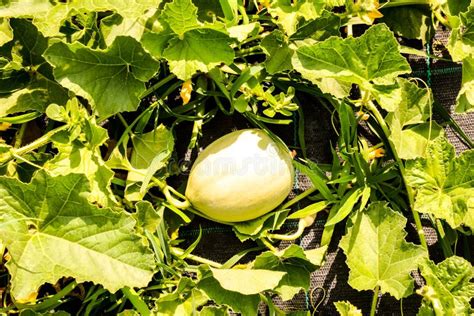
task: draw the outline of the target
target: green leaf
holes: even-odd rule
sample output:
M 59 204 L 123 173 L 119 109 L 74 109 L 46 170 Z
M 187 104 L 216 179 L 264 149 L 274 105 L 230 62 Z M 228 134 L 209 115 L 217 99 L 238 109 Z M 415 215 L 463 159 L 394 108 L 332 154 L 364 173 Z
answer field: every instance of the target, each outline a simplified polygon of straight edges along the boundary
M 473 311 L 470 303 L 474 297 L 474 283 L 470 281 L 473 279 L 473 266 L 466 260 L 458 256 L 454 256 L 448 258 L 436 265 L 432 260 L 425 260 L 420 266 L 421 273 L 426 282 L 426 284 L 416 292 L 423 296 L 421 310 L 430 315 L 472 315 Z
M 293 50 L 289 48 L 288 44 L 286 41 L 282 32 L 278 30 L 275 30 L 269 35 L 264 38 L 261 43 L 261 46 L 267 56 L 265 63 L 266 69 L 270 74 L 273 74 L 281 72 L 292 69 L 291 58 L 293 54 Z
M 425 255 L 425 251 L 422 247 L 405 241 L 406 233 L 404 229 L 407 220 L 404 216 L 392 210 L 382 202 L 370 204 L 367 210 L 355 214 L 352 218 L 352 222 L 347 233 L 341 240 L 339 245 L 344 251 L 347 258 L 346 262 L 350 269 L 349 278 L 349 284 L 354 288 L 360 291 L 365 290 L 373 290 L 376 286 L 380 286 L 382 293 L 388 293 L 398 299 L 405 297 L 411 294 L 413 290 L 413 281 L 410 276 L 410 272 L 416 269 L 418 263 Z
M 390 133 L 389 138 L 397 151 L 398 156 L 403 159 L 413 159 L 426 156 L 426 148 L 430 140 L 444 135 L 442 127 L 434 122 L 426 122 L 431 116 L 431 108 L 433 101 L 433 97 L 430 90 L 420 88 L 414 83 L 406 79 L 398 78 L 396 84 L 388 86 L 375 86 L 374 94 L 380 106 L 384 109 L 389 112 L 385 119 L 390 127 Z
M 197 8 L 191 0 L 174 0 L 170 3 L 167 3 L 164 8 L 162 12 L 164 19 L 169 25 L 172 30 L 182 38 L 185 32 L 198 28 L 200 24 L 197 18 Z
M 141 200 L 146 192 L 145 190 L 154 174 L 161 169 L 166 166 L 174 148 L 174 139 L 172 133 L 162 124 L 155 128 L 154 130 L 144 134 L 132 136 L 133 149 L 130 162 L 133 169 L 129 170 L 127 178 L 127 189 L 139 182 L 142 183 L 140 192 L 127 192 L 126 197 L 129 201 Z
M 463 60 L 462 77 L 462 84 L 461 89 L 457 98 L 457 102 L 455 110 L 457 113 L 461 113 L 470 112 L 474 111 L 474 55 Z
M 350 303 L 351 302 L 345 301 L 337 301 L 339 302 L 334 302 L 336 309 L 341 316 L 362 316 L 362 311 L 355 306 Z
M 285 0 L 272 0 L 268 11 L 277 21 L 279 25 L 281 25 L 286 34 L 289 36 L 296 32 L 298 23 L 303 19 L 308 20 L 312 20 L 318 18 L 321 14 L 326 6 L 324 0 L 303 0 L 299 1 Z
M 241 293 L 224 289 L 217 280 L 213 277 L 212 273 L 208 267 L 202 266 L 199 268 L 200 276 L 200 280 L 197 286 L 201 290 L 211 299 L 218 304 L 224 304 L 230 307 L 233 311 L 242 313 L 244 315 L 258 315 L 258 305 L 260 301 L 260 298 L 258 294 L 250 295 L 245 295 Z
M 385 110 L 390 112 L 386 118 L 388 124 L 390 125 L 394 119 L 396 120 L 403 126 L 425 122 L 430 116 L 431 106 L 433 101 L 433 97 L 430 90 L 420 88 L 414 83 L 406 79 L 398 78 L 395 85 L 387 86 L 375 86 L 374 94 L 380 106 Z
M 393 7 L 386 10 L 382 10 L 383 16 L 380 20 L 381 22 L 386 23 L 391 30 L 398 35 L 402 36 L 409 39 L 417 39 L 421 40 L 425 43 L 429 42 L 433 35 L 434 26 L 431 17 L 431 13 L 429 9 L 413 6 L 403 6 L 399 7 Z
M 291 214 L 286 218 L 291 219 L 299 219 L 304 218 L 308 216 L 316 214 L 323 210 L 327 208 L 331 203 L 326 201 L 321 201 L 314 203 L 307 206 Z
M 32 18 L 33 23 L 43 35 L 49 37 L 61 35 L 60 28 L 68 17 L 74 13 L 87 11 L 91 12 L 96 11 L 100 12 L 109 11 L 113 11 L 119 14 L 126 19 L 138 19 L 149 10 L 157 9 L 161 1 L 149 0 L 135 0 L 131 1 L 113 0 L 83 0 L 69 1 L 66 3 L 58 2 L 54 3 L 40 0 L 17 0 L 11 2 L 6 6 L 0 7 L 0 17 L 17 17 Z
M 142 37 L 141 43 L 146 51 L 148 51 L 154 58 L 158 59 L 162 58 L 163 52 L 168 45 L 170 40 L 176 36 L 168 26 L 164 27 L 160 25 L 160 27 L 158 27 L 153 30 L 146 30 Z
M 471 3 L 471 0 L 445 0 L 441 2 L 445 11 L 445 12 L 452 16 L 458 15 L 463 12 L 467 11 L 468 8 Z
M 220 286 L 226 290 L 240 293 L 246 295 L 253 295 L 267 290 L 271 290 L 275 288 L 286 273 L 285 272 L 275 271 L 264 269 L 256 269 L 255 267 L 252 269 L 215 269 L 211 268 L 210 270 L 214 278 L 219 282 Z
M 133 233 L 135 221 L 122 210 L 113 210 L 109 208 L 99 208 L 89 203 L 83 194 L 89 190 L 88 180 L 84 175 L 72 174 L 66 176 L 52 177 L 44 172 L 38 172 L 30 184 L 22 183 L 15 179 L 0 177 L 0 190 L 2 198 L 0 202 L 0 233 L 12 259 L 7 264 L 12 280 L 11 294 L 19 301 L 29 301 L 35 298 L 39 286 L 46 282 L 54 284 L 59 278 L 66 276 L 74 277 L 79 282 L 90 281 L 103 285 L 107 290 L 114 292 L 124 286 L 135 287 L 145 287 L 153 276 L 154 259 L 151 251 L 143 245 L 139 237 Z
M 207 303 L 209 299 L 203 292 L 195 288 L 195 283 L 190 279 L 186 277 L 182 277 L 179 281 L 178 285 L 173 292 L 159 296 L 159 298 L 156 302 L 156 316 L 182 315 L 192 315 L 198 307 Z
M 474 5 L 471 5 L 468 11 L 459 15 L 459 25 L 454 28 L 453 29 L 450 35 L 449 40 L 447 47 L 452 57 L 453 61 L 461 61 L 468 57 L 474 57 Z
M 340 36 L 341 18 L 337 15 L 331 12 L 327 11 L 323 11 L 322 15 L 318 18 L 314 20 L 306 21 L 304 23 L 300 23 L 296 32 L 289 38 L 292 40 L 305 40 L 309 38 L 319 41 L 322 41 L 332 36 Z
M 253 220 L 241 222 L 233 223 L 232 228 L 238 238 L 242 241 L 249 239 L 255 240 L 266 235 L 269 230 L 276 230 L 280 228 L 284 223 L 286 218 L 289 211 L 287 210 L 277 211 L 268 213 L 257 218 Z
M 51 45 L 44 54 L 47 61 L 53 65 L 55 78 L 64 86 L 88 100 L 100 117 L 106 117 L 124 111 L 133 111 L 138 108 L 141 94 L 145 91 L 145 83 L 156 73 L 159 64 L 146 53 L 138 42 L 130 37 L 123 37 L 119 36 L 107 50 L 96 50 L 88 48 L 77 42 L 70 44 L 61 42 Z
M 147 22 L 154 22 L 154 24 L 159 23 L 152 20 L 153 17 L 157 10 L 148 10 L 148 12 L 137 18 L 124 18 L 118 14 L 114 14 L 102 19 L 100 22 L 100 29 L 103 36 L 106 45 L 110 46 L 118 36 L 129 36 L 137 40 L 137 41 L 141 41 L 142 37 L 144 33 L 147 29 Z
M 281 296 L 282 300 L 289 300 L 302 289 L 308 291 L 310 284 L 310 275 L 317 267 L 321 266 L 327 249 L 327 246 L 306 251 L 304 251 L 299 245 L 293 244 L 286 248 L 276 253 L 269 251 L 263 253 L 257 256 L 253 264 L 253 268 L 258 269 L 265 269 L 275 271 L 285 272 L 285 274 L 275 289 Z
M 0 18 L 0 46 L 2 46 L 13 39 L 13 31 L 10 25 L 9 20 L 8 18 Z
M 413 126 L 404 129 L 398 121 L 394 120 L 390 128 L 391 132 L 389 138 L 395 147 L 395 148 L 400 159 L 415 159 L 421 157 L 428 157 L 427 148 L 431 140 L 444 136 L 444 129 L 435 122 L 429 123 L 424 123 Z
M 169 46 L 163 51 L 163 57 L 168 61 L 171 71 L 180 79 L 185 81 L 191 78 L 197 71 L 207 72 L 222 63 L 227 64 L 231 64 L 234 59 L 234 51 L 229 45 L 230 39 L 226 34 L 210 29 L 203 28 L 191 30 L 183 34 L 183 39 L 174 38 L 169 41 Z
M 79 104 L 77 98 L 68 102 L 65 109 L 54 104 L 48 107 L 47 112 L 51 115 L 54 110 L 59 111 L 64 110 L 64 119 L 72 128 L 58 137 L 52 138 L 54 147 L 58 150 L 58 154 L 52 159 L 46 162 L 44 167 L 53 176 L 65 175 L 72 173 L 84 174 L 89 179 L 90 185 L 90 194 L 88 194 L 88 200 L 92 203 L 96 203 L 101 206 L 112 206 L 118 203 L 112 192 L 110 187 L 114 172 L 108 168 L 102 158 L 100 146 L 104 144 L 108 137 L 107 130 L 97 125 L 94 117 L 89 116 L 86 109 Z M 56 114 L 57 120 L 60 114 Z
M 206 306 L 204 307 L 203 307 L 199 314 L 199 316 L 227 316 L 229 315 L 228 310 L 226 307 Z
M 229 36 L 233 38 L 237 39 L 237 41 L 241 42 L 246 39 L 253 33 L 257 33 L 260 27 L 260 25 L 257 21 L 252 23 L 246 24 L 233 26 L 228 28 L 227 31 L 229 32 Z
M 474 154 L 474 150 L 469 150 L 464 152 L 456 158 L 454 148 L 445 138 L 439 138 L 434 140 L 428 145 L 426 158 L 420 158 L 412 161 L 408 161 L 406 165 L 408 185 L 412 187 L 415 191 L 415 210 L 421 213 L 427 213 L 432 214 L 436 217 L 445 220 L 454 229 L 464 224 L 474 230 Z
M 134 215 L 136 222 L 137 228 L 148 231 L 153 234 L 158 228 L 162 220 L 162 216 L 154 208 L 152 204 L 148 201 L 140 201 L 135 204 L 136 209 L 136 213 Z
M 0 101 L 2 105 L 0 108 L 0 116 L 5 116 L 9 114 L 31 110 L 35 110 L 43 112 L 50 103 L 65 104 L 68 98 L 66 90 L 53 80 L 52 67 L 46 63 L 42 56 L 49 43 L 28 20 L 13 19 L 9 22 L 13 30 L 14 37 L 11 48 L 6 57 L 8 64 L 0 74 Z
M 370 27 L 361 37 L 344 39 L 337 37 L 332 37 L 322 42 L 297 48 L 292 60 L 294 68 L 306 78 L 319 86 L 322 78 L 330 79 L 347 84 L 355 83 L 360 85 L 365 89 L 370 89 L 373 83 L 378 84 L 392 84 L 398 75 L 410 72 L 410 67 L 406 60 L 399 52 L 399 45 L 391 31 L 383 23 Z

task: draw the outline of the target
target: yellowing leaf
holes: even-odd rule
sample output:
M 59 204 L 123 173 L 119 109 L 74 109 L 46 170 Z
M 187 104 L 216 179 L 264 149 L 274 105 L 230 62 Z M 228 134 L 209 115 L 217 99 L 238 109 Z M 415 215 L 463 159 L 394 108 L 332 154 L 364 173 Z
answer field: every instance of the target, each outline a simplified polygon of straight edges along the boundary
M 180 93 L 180 96 L 183 101 L 183 105 L 184 105 L 188 104 L 191 98 L 191 94 L 193 90 L 192 83 L 192 82 L 190 79 L 183 82 Z

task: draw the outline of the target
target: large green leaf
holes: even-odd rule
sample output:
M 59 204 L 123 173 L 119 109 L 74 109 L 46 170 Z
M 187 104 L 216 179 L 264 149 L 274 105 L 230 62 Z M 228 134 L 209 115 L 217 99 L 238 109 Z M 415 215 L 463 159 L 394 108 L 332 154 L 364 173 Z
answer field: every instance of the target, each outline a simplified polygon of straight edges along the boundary
M 302 289 L 308 291 L 310 284 L 310 275 L 317 267 L 321 266 L 327 249 L 327 246 L 305 251 L 299 245 L 293 244 L 288 247 L 276 253 L 269 251 L 260 254 L 255 260 L 253 264 L 253 268 L 258 269 L 265 269 L 284 272 L 286 273 L 281 280 L 275 289 L 281 296 L 282 300 L 289 300 Z
M 123 17 L 127 19 L 135 20 L 139 18 L 149 10 L 153 10 L 157 8 L 161 1 L 155 0 L 134 0 L 130 1 L 114 0 L 71 0 L 66 3 L 57 1 L 54 5 L 52 2 L 40 0 L 15 0 L 0 8 L 0 17 L 25 17 L 32 18 L 33 22 L 43 35 L 48 37 L 60 35 L 60 27 L 70 15 L 83 11 L 115 11 Z
M 358 290 L 372 290 L 379 285 L 382 293 L 388 293 L 398 299 L 405 297 L 411 294 L 413 290 L 413 281 L 410 276 L 410 272 L 416 269 L 418 263 L 425 255 L 425 250 L 421 247 L 405 241 L 406 232 L 404 230 L 406 223 L 406 217 L 392 210 L 385 204 L 378 202 L 370 205 L 367 210 L 356 213 L 352 218 L 352 222 L 347 233 L 341 240 L 339 245 L 344 251 L 347 257 L 346 261 L 350 269 L 349 278 L 349 285 Z
M 44 55 L 48 62 L 54 66 L 54 75 L 61 84 L 89 101 L 99 116 L 106 117 L 120 112 L 136 110 L 139 106 L 140 96 L 145 90 L 145 83 L 157 72 L 159 64 L 146 53 L 138 42 L 130 37 L 118 37 L 107 50 L 96 50 L 88 48 L 77 42 L 70 44 L 59 42 L 54 44 L 47 49 Z
M 31 23 L 25 20 L 13 19 L 10 22 L 13 32 L 14 37 L 8 53 L 3 56 L 8 62 L 0 73 L 0 101 L 2 105 L 0 108 L 0 117 L 9 114 L 31 110 L 44 111 L 47 106 L 51 103 L 65 104 L 68 98 L 66 90 L 53 80 L 52 67 L 46 63 L 42 55 L 48 45 L 47 39 L 43 37 Z
M 469 150 L 464 152 L 458 157 L 455 156 L 454 147 L 444 138 L 438 138 L 430 143 L 427 149 L 426 158 L 421 158 L 407 162 L 407 180 L 409 185 L 415 189 L 415 210 L 421 213 L 426 213 L 433 214 L 435 217 L 446 220 L 449 225 L 454 228 L 464 225 L 474 229 L 474 150 Z
M 456 256 L 452 256 L 441 262 L 436 264 L 430 260 L 426 260 L 420 266 L 421 273 L 426 282 L 426 284 L 416 292 L 423 296 L 421 310 L 428 315 L 472 315 L 473 311 L 470 302 L 474 297 L 474 283 L 471 281 L 473 277 L 473 268 L 471 264 L 463 258 Z
M 216 66 L 222 63 L 231 64 L 234 58 L 234 50 L 229 46 L 230 38 L 226 34 L 212 29 L 201 28 L 189 31 L 184 34 L 182 39 L 174 38 L 169 41 L 169 45 L 163 53 L 163 57 L 168 61 L 171 70 L 179 79 L 188 80 L 198 71 L 207 72 Z
M 306 78 L 319 85 L 322 78 L 330 79 L 345 83 L 355 83 L 370 91 L 372 83 L 381 84 L 393 84 L 395 79 L 398 75 L 410 72 L 410 67 L 406 60 L 399 52 L 399 45 L 391 31 L 383 23 L 369 28 L 361 37 L 344 39 L 337 37 L 332 37 L 324 41 L 311 45 L 298 47 L 292 61 L 294 68 Z
M 143 287 L 152 279 L 154 262 L 152 252 L 143 245 L 141 240 L 133 231 L 135 221 L 122 210 L 113 210 L 109 208 L 99 208 L 89 203 L 86 197 L 89 187 L 88 179 L 84 175 L 72 174 L 66 176 L 52 177 L 44 172 L 38 172 L 30 184 L 24 183 L 12 178 L 0 177 L 0 233 L 11 257 L 7 264 L 12 280 L 11 294 L 19 301 L 27 301 L 35 298 L 39 286 L 47 282 L 54 284 L 61 277 L 68 276 L 76 278 L 79 282 L 90 281 L 100 284 L 113 293 L 124 286 L 135 287 Z

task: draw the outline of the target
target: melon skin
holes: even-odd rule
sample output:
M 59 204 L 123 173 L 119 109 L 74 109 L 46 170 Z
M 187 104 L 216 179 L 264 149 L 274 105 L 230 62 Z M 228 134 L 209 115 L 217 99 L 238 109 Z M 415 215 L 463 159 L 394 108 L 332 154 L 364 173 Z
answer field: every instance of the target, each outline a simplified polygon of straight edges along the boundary
M 239 222 L 254 219 L 274 209 L 283 202 L 293 188 L 294 170 L 292 163 L 292 158 L 287 148 L 277 144 L 263 131 L 259 129 L 246 129 L 230 133 L 218 139 L 212 143 L 199 154 L 191 169 L 185 194 L 193 207 L 214 220 L 226 222 Z

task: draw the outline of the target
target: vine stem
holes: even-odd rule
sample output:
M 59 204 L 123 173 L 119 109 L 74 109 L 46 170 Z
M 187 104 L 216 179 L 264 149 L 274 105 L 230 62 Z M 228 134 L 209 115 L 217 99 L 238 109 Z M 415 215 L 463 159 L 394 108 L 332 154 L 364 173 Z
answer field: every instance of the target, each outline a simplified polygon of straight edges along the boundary
M 420 217 L 418 213 L 414 208 L 414 195 L 413 191 L 409 185 L 408 186 L 406 171 L 402 161 L 399 157 L 397 152 L 393 144 L 389 139 L 390 131 L 386 123 L 381 114 L 377 108 L 371 100 L 368 100 L 365 104 L 368 109 L 372 113 L 382 129 L 387 138 L 388 145 L 389 145 L 392 152 L 395 160 L 399 167 L 403 182 L 406 189 L 410 207 L 411 212 L 414 220 L 421 245 L 428 251 L 428 248 L 423 229 Z
M 374 316 L 376 311 L 376 307 L 378 299 L 379 292 L 380 290 L 380 286 L 376 286 L 375 290 L 374 288 L 374 293 L 371 306 L 370 315 L 370 316 Z
M 281 209 L 285 209 L 293 205 L 301 200 L 305 198 L 317 190 L 316 187 L 313 187 L 309 189 L 296 196 L 296 197 L 288 201 L 279 208 Z
M 22 156 L 49 143 L 54 135 L 69 128 L 69 125 L 66 124 L 50 131 L 46 133 L 42 136 L 29 144 L 22 147 L 16 149 L 12 149 L 9 153 L 6 153 L 4 157 L 0 157 L 0 165 L 12 159 L 16 156 Z
M 222 264 L 216 262 L 196 255 L 191 254 L 187 254 L 185 258 L 195 261 L 199 263 L 206 264 L 212 267 L 217 268 L 222 268 Z M 179 257 L 184 255 L 185 253 L 183 250 L 178 248 L 172 247 L 171 250 L 172 253 Z
M 140 95 L 140 99 L 142 99 L 148 96 L 161 87 L 167 83 L 177 77 L 173 74 L 171 74 L 154 84 L 145 91 Z

